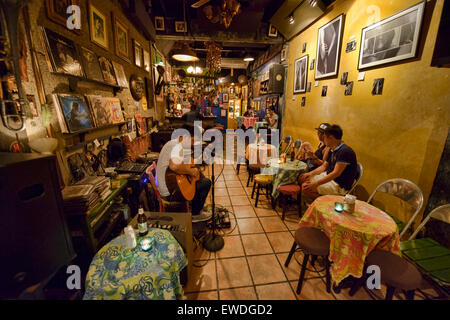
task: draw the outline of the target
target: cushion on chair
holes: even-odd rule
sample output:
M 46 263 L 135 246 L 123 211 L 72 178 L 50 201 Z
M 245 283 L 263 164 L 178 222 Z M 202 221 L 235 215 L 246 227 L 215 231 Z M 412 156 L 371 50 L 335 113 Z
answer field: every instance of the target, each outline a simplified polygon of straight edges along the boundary
M 287 184 L 289 185 L 285 185 L 278 187 L 278 191 L 282 194 L 287 195 L 295 195 L 300 193 L 301 191 L 301 189 L 299 185 L 295 184 Z
M 367 256 L 366 261 L 367 265 L 375 265 L 379 266 L 381 273 L 381 280 L 388 285 L 404 290 L 414 290 L 421 287 L 423 282 L 422 275 L 414 265 L 405 259 L 393 253 L 383 250 L 374 250 Z
M 266 166 L 259 164 L 250 164 L 249 167 L 250 170 L 254 171 L 258 171 L 258 172 L 263 168 Z
M 329 254 L 330 242 L 328 238 L 325 233 L 320 230 L 316 228 L 308 227 L 300 227 L 295 234 L 295 240 L 298 245 L 302 249 L 308 254 L 322 256 L 326 256 Z
M 256 174 L 254 180 L 255 182 L 261 185 L 266 185 L 271 184 L 273 180 L 273 176 L 272 175 Z

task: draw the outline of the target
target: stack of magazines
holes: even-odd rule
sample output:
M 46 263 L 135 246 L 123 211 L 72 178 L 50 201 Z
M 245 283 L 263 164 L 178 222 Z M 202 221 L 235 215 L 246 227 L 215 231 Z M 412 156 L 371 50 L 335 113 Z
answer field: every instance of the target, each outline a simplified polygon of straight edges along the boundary
M 87 214 L 110 195 L 111 192 L 110 187 L 110 182 L 109 178 L 103 177 L 89 176 L 80 181 L 75 185 L 65 187 L 62 193 L 64 204 L 64 210 L 66 214 L 73 215 L 82 215 Z

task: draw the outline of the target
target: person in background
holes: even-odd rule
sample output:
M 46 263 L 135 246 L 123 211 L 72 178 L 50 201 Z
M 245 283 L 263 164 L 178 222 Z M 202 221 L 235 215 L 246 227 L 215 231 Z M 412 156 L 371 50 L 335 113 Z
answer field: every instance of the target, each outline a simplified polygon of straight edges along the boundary
M 321 123 L 317 129 L 316 127 L 318 137 L 320 142 L 316 151 L 315 152 L 309 142 L 303 142 L 300 149 L 297 159 L 305 162 L 308 167 L 308 171 L 311 171 L 322 165 L 327 157 L 329 150 L 329 148 L 325 145 L 324 140 L 324 134 L 326 129 L 330 127 L 330 123 Z
M 269 109 L 268 113 L 266 114 L 265 119 L 268 123 L 269 130 L 270 129 L 278 129 L 278 116 L 275 111 L 275 109 L 272 105 Z
M 190 111 L 185 113 L 181 118 L 181 120 L 192 125 L 194 124 L 194 121 L 198 121 L 202 120 L 202 116 L 198 110 L 196 104 L 193 99 L 190 99 L 190 103 L 191 103 L 190 107 Z
M 311 199 L 314 199 L 321 195 L 326 195 L 330 194 L 337 195 L 344 195 L 350 190 L 357 175 L 357 160 L 356 155 L 352 148 L 345 144 L 342 140 L 343 132 L 340 126 L 336 125 L 330 125 L 324 132 L 324 142 L 326 146 L 330 148 L 326 160 L 316 169 L 307 173 L 303 174 L 299 177 L 299 181 L 302 187 L 302 194 Z
M 248 106 L 246 111 L 243 116 L 246 117 L 254 117 L 255 115 L 255 114 L 251 106 Z

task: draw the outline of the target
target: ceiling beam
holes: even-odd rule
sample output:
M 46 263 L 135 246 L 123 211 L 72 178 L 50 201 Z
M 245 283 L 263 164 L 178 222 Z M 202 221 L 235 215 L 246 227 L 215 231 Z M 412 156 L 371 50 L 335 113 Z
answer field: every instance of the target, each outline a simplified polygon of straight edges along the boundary
M 273 39 L 257 40 L 249 38 L 249 39 L 238 38 L 234 39 L 230 39 L 225 37 L 221 38 L 221 37 L 217 38 L 189 36 L 175 35 L 166 35 L 156 34 L 156 40 L 160 40 L 183 41 L 210 41 L 223 42 L 237 44 L 247 43 L 251 44 L 268 45 L 274 45 L 282 43 L 282 39 L 276 38 L 278 39 Z

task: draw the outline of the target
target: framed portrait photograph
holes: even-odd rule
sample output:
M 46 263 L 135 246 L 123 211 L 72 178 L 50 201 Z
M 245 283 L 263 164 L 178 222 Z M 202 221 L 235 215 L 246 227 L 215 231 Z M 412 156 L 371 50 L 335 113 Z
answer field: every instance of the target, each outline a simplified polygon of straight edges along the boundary
M 45 0 L 46 11 L 48 19 L 54 22 L 65 27 L 67 26 L 68 15 L 66 12 L 67 8 L 72 5 L 79 5 L 80 0 Z M 72 31 L 78 34 L 81 34 L 81 29 L 73 29 Z
M 98 81 L 103 81 L 103 75 L 100 66 L 97 54 L 94 52 L 84 47 L 80 47 L 80 53 L 86 75 L 87 78 Z
M 113 65 L 117 81 L 117 84 L 121 87 L 126 88 L 130 87 L 129 86 L 126 75 L 124 69 L 123 65 L 114 61 L 112 63 Z
M 158 16 L 156 16 L 155 19 L 155 30 L 159 31 L 163 31 L 165 30 L 164 21 L 164 17 Z
M 186 32 L 187 30 L 186 22 L 184 21 L 175 21 L 175 31 L 180 33 L 182 32 Z
M 423 1 L 417 4 L 363 29 L 362 31 L 358 69 L 362 69 L 393 62 L 411 58 L 416 56 L 426 1 Z
M 277 29 L 271 24 L 269 25 L 269 29 L 268 36 L 271 37 L 277 37 L 278 33 Z
M 58 95 L 58 99 L 62 114 L 66 123 L 67 128 L 70 133 L 87 130 L 94 128 L 94 123 L 88 106 L 85 99 L 81 96 L 63 95 Z
M 143 66 L 147 72 L 150 72 L 151 68 L 150 67 L 150 55 L 148 51 L 144 50 L 143 51 Z
M 294 94 L 307 92 L 306 91 L 307 80 L 308 60 L 308 55 L 306 55 L 296 60 L 294 66 L 295 70 L 294 79 Z
M 133 41 L 134 55 L 134 64 L 139 67 L 143 67 L 143 50 L 141 44 L 135 40 Z
M 316 59 L 315 80 L 332 76 L 336 76 L 338 73 L 339 59 L 343 25 L 344 15 L 342 14 L 318 29 L 318 33 L 317 52 Z
M 117 82 L 113 66 L 111 62 L 108 58 L 103 57 L 99 57 L 99 62 L 103 77 L 103 80 L 108 83 L 112 85 L 117 85 Z
M 129 59 L 130 54 L 129 35 L 129 31 L 126 25 L 114 15 L 113 16 L 114 29 L 115 51 L 116 55 L 128 62 L 130 62 L 130 57 Z
M 89 1 L 89 11 L 90 33 L 91 41 L 103 48 L 108 50 L 108 35 L 107 24 L 105 15 L 94 6 L 92 5 L 92 1 Z
M 43 36 L 46 47 L 48 61 L 53 72 L 62 73 L 84 77 L 84 72 L 78 52 L 77 48 L 74 43 L 74 42 L 52 31 L 42 27 Z
M 280 60 L 282 62 L 286 60 L 287 56 L 287 47 L 283 47 L 281 51 Z

